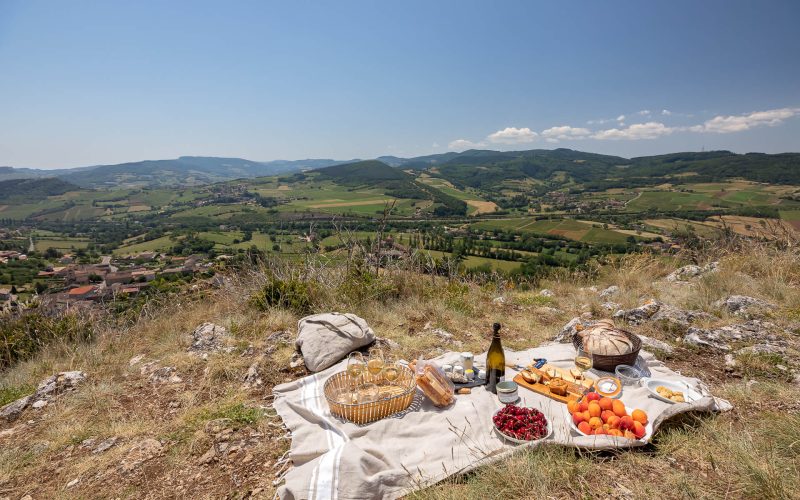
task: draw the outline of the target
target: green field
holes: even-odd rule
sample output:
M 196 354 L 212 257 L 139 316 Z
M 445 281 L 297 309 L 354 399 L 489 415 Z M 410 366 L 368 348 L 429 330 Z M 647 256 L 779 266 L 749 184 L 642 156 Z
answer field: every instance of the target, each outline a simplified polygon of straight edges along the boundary
M 170 239 L 169 234 L 152 240 L 138 243 L 133 243 L 122 246 L 112 251 L 116 255 L 121 255 L 136 254 L 149 251 L 166 251 L 174 245 L 174 241 Z
M 577 241 L 588 243 L 595 243 L 608 244 L 625 243 L 629 235 L 614 230 L 601 227 L 594 227 L 593 223 L 577 221 L 572 219 L 538 220 L 530 217 L 502 219 L 478 222 L 470 225 L 474 229 L 488 231 L 498 230 L 525 233 L 544 234 L 563 237 Z
M 85 239 L 63 238 L 34 238 L 34 246 L 37 251 L 42 252 L 51 247 L 61 251 L 67 251 L 73 249 L 87 248 L 89 241 Z

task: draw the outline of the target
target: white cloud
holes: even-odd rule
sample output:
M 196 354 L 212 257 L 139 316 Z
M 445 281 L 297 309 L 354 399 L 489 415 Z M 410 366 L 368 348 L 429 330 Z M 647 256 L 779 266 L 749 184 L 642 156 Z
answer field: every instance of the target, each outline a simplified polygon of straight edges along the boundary
M 670 110 L 666 109 L 662 109 L 661 114 L 661 115 L 668 116 L 672 115 L 673 114 Z
M 435 142 L 432 144 L 432 148 L 438 148 L 441 146 L 437 143 L 439 142 Z
M 546 138 L 547 142 L 557 142 L 561 140 L 582 139 L 588 137 L 591 133 L 590 129 L 563 125 L 565 126 L 560 126 L 552 127 L 542 131 L 541 135 Z
M 460 151 L 485 147 L 485 144 L 481 142 L 476 143 L 465 139 L 456 139 L 458 140 L 451 141 L 448 145 L 448 149 Z
M 625 122 L 623 121 L 627 118 L 626 117 L 623 113 L 623 115 L 620 115 L 615 119 L 619 122 Z
M 652 139 L 671 134 L 675 129 L 666 126 L 662 123 L 656 122 L 646 122 L 648 123 L 635 124 L 622 128 L 615 128 L 598 131 L 590 137 L 599 140 L 629 140 Z
M 742 115 L 717 116 L 705 122 L 701 125 L 690 127 L 689 130 L 697 132 L 726 133 L 730 133 L 744 131 L 757 127 L 764 126 L 775 126 L 781 124 L 785 120 L 791 118 L 800 114 L 800 108 L 782 108 L 764 111 L 757 111 Z
M 637 112 L 638 115 L 643 116 L 649 116 L 651 113 L 651 111 L 647 109 L 645 109 Z
M 529 143 L 535 141 L 538 136 L 538 134 L 529 128 L 523 128 L 507 127 L 506 129 L 500 130 L 489 135 L 487 138 L 491 143 L 512 144 L 516 144 Z

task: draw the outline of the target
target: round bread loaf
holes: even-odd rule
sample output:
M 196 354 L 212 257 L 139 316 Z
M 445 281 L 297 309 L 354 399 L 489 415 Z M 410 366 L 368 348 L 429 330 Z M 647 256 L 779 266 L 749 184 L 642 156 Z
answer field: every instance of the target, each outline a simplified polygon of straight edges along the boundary
M 632 352 L 633 348 L 633 343 L 624 332 L 616 328 L 612 320 L 600 320 L 595 324 L 578 333 L 581 339 L 584 350 L 593 354 L 610 355 L 623 355 Z

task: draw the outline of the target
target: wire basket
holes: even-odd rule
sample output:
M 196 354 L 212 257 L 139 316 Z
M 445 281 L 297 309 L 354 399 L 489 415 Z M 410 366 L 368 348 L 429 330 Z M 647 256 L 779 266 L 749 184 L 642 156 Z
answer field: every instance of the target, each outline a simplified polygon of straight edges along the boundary
M 605 355 L 596 353 L 592 353 L 593 368 L 599 370 L 607 372 L 614 373 L 615 369 L 618 365 L 635 365 L 641 348 L 641 339 L 636 335 L 626 330 L 616 329 L 625 334 L 632 343 L 633 347 L 632 352 L 620 355 Z M 577 351 L 582 350 L 582 338 L 577 334 L 572 337 L 572 342 Z
M 376 401 L 361 403 L 347 403 L 348 395 L 352 394 L 352 386 L 346 372 L 340 372 L 333 375 L 326 381 L 323 390 L 326 399 L 333 414 L 357 424 L 363 424 L 376 421 L 405 410 L 411 405 L 416 391 L 416 382 L 414 374 L 408 367 L 400 365 L 398 378 L 390 384 L 379 385 L 379 395 Z M 380 381 L 380 375 L 373 375 L 365 372 L 361 383 L 376 383 Z

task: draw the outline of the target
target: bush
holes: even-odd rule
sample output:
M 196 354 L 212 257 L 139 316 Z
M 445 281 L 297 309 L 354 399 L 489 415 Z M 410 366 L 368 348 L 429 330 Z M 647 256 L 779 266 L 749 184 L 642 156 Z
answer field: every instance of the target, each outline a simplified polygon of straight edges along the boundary
M 280 307 L 289 309 L 299 314 L 306 314 L 312 311 L 317 292 L 316 287 L 311 283 L 294 278 L 286 280 L 282 280 L 276 277 L 271 276 L 261 290 L 254 294 L 251 298 L 251 303 L 259 309 L 266 310 L 271 307 Z
M 354 269 L 350 273 L 338 287 L 339 296 L 346 302 L 352 304 L 361 304 L 370 300 L 376 300 L 382 302 L 392 299 L 397 299 L 400 295 L 400 291 L 394 281 L 385 275 L 381 276 L 367 270 Z
M 69 314 L 57 317 L 47 317 L 37 313 L 27 313 L 17 318 L 0 322 L 0 369 L 6 368 L 16 362 L 29 358 L 44 346 L 55 341 L 61 341 L 71 343 L 90 340 L 92 336 L 92 326 L 90 322 L 73 314 Z

